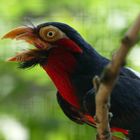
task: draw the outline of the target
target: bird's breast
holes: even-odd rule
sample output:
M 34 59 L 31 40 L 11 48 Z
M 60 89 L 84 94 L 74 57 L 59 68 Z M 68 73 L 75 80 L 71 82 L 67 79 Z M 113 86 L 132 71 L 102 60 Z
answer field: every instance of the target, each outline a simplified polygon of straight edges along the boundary
M 55 48 L 50 53 L 48 57 L 47 64 L 42 66 L 52 80 L 56 87 L 59 92 L 64 99 L 72 105 L 76 107 L 76 108 L 80 108 L 79 101 L 76 95 L 76 90 L 71 80 L 71 76 L 75 69 L 77 64 L 76 58 L 74 57 L 72 53 L 62 48 Z

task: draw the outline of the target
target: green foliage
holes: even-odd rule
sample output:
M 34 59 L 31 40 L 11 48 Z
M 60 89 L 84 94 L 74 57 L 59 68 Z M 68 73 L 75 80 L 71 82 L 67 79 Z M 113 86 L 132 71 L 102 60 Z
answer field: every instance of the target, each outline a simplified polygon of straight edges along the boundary
M 83 139 L 87 140 L 94 139 L 95 130 L 88 126 L 83 126 L 77 125 L 67 119 L 62 112 L 59 107 L 56 101 L 55 93 L 56 91 L 52 83 L 49 78 L 42 69 L 38 65 L 36 68 L 23 71 L 18 69 L 16 64 L 8 63 L 4 61 L 7 57 L 12 56 L 15 52 L 23 49 L 26 47 L 32 47 L 21 41 L 1 40 L 0 43 L 0 103 L 0 115 L 5 114 L 12 116 L 16 118 L 26 127 L 29 132 L 30 140 L 77 140 Z M 37 24 L 48 21 L 55 21 L 64 22 L 72 26 L 79 31 L 82 35 L 89 43 L 93 45 L 96 50 L 106 57 L 110 58 L 115 49 L 119 46 L 120 40 L 123 35 L 135 18 L 139 11 L 140 0 L 127 0 L 127 2 L 120 0 L 115 1 L 107 0 L 73 0 L 69 1 L 63 0 L 23 0 L 25 1 L 13 0 L 8 1 L 4 0 L 0 0 L 0 19 L 0 37 L 9 30 L 20 25 L 28 24 L 27 18 L 31 20 L 35 24 Z M 134 69 L 140 70 L 138 65 L 134 63 L 140 59 L 135 57 L 138 52 L 134 50 L 130 55 L 128 65 L 136 68 Z M 0 134 L 0 140 L 3 140 L 2 136 Z M 139 43 L 136 48 L 139 49 Z
M 0 131 L 0 140 L 6 140 L 4 137 L 4 136 Z

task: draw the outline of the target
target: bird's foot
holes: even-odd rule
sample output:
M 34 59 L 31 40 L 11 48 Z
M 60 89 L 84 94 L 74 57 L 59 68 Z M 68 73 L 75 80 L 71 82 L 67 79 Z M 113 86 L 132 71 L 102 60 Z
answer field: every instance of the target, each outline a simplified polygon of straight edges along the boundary
M 113 116 L 113 114 L 114 113 L 110 112 L 109 111 L 108 115 L 109 120 L 110 122 Z

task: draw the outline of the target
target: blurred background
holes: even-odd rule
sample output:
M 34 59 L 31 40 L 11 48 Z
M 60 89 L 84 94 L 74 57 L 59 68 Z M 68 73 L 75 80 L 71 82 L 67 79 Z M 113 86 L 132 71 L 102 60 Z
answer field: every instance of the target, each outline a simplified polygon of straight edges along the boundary
M 51 81 L 44 71 L 38 66 L 33 69 L 23 70 L 18 69 L 17 64 L 13 63 L 5 62 L 6 58 L 11 56 L 20 50 L 30 47 L 32 47 L 22 41 L 4 40 L 0 40 L 0 140 L 72 140 L 94 140 L 94 133 L 96 133 L 94 129 L 85 125 L 78 125 L 69 120 L 64 115 L 58 105 L 56 99 L 56 90 Z M 140 0 L 126 0 L 128 1 L 118 0 L 115 1 L 111 0 L 72 0 L 68 1 L 64 0 L 23 0 L 25 1 L 17 0 L 0 0 L 0 37 L 8 31 L 15 27 L 22 25 L 27 25 L 31 22 L 36 25 L 48 21 L 55 21 L 64 22 L 70 25 L 80 32 L 85 39 L 99 52 L 106 57 L 110 58 L 112 54 L 120 44 L 120 40 L 140 11 Z M 131 52 L 128 58 L 127 65 L 140 72 L 140 44 L 138 44 Z

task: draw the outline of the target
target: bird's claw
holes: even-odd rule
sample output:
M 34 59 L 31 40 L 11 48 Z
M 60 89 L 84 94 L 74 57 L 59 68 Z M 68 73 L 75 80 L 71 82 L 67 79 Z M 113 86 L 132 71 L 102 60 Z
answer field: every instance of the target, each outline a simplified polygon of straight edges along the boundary
M 96 75 L 93 79 L 93 85 L 96 92 L 98 91 L 100 83 L 100 79 L 99 76 Z
M 113 116 L 113 114 L 114 113 L 110 112 L 109 111 L 108 115 L 109 120 L 110 122 Z

